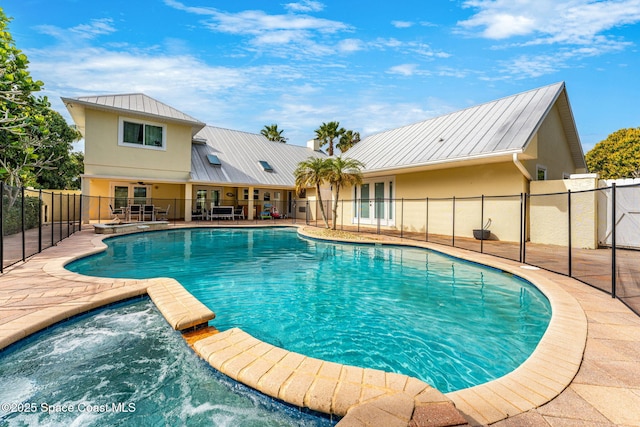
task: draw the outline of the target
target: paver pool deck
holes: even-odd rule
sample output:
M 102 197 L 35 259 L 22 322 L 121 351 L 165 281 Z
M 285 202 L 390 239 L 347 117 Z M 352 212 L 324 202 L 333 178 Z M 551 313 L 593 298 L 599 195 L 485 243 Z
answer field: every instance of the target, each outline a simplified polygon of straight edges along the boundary
M 340 422 L 340 426 L 389 426 L 393 425 L 434 426 L 472 425 L 525 426 L 640 426 L 640 319 L 618 300 L 573 279 L 542 270 L 525 269 L 519 263 L 459 249 L 380 236 L 369 236 L 375 241 L 426 247 L 499 268 L 522 276 L 539 286 L 550 298 L 554 314 L 550 327 L 532 356 L 511 374 L 486 384 L 444 395 L 416 380 L 405 376 L 343 366 L 306 357 L 270 346 L 237 329 L 211 335 L 191 343 L 198 353 L 221 371 L 275 397 L 302 406 L 309 406 L 347 416 Z M 103 249 L 102 236 L 96 236 L 91 226 L 32 258 L 6 270 L 0 277 L 0 349 L 28 335 L 79 313 L 130 297 L 149 293 L 174 329 L 183 329 L 208 320 L 213 314 L 181 293 L 180 285 L 170 279 L 129 280 L 86 277 L 64 270 L 63 265 L 76 258 Z M 602 269 L 597 263 L 584 268 Z

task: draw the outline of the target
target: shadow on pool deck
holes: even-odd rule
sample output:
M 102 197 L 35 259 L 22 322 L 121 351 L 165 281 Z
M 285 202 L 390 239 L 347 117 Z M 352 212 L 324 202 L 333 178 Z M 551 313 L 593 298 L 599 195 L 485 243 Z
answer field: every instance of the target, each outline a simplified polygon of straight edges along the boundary
M 570 294 L 578 301 L 586 316 L 588 331 L 585 350 L 579 370 L 566 389 L 549 402 L 520 414 L 498 421 L 495 426 L 519 426 L 526 425 L 541 426 L 572 425 L 612 426 L 616 425 L 640 426 L 640 319 L 621 303 L 603 293 L 572 279 L 547 272 L 540 272 L 556 287 Z M 14 341 L 16 336 L 26 336 L 55 322 L 126 295 L 143 294 L 147 290 L 143 282 L 92 278 L 90 282 L 64 270 L 52 271 L 52 264 L 62 265 L 80 254 L 93 250 L 96 237 L 90 229 L 79 233 L 23 263 L 10 267 L 0 278 L 0 349 Z M 498 415 L 507 407 L 499 396 L 494 400 L 485 396 L 476 401 L 458 400 L 455 394 L 448 394 L 471 424 L 480 425 L 492 422 L 491 411 Z M 439 415 L 422 413 L 419 407 L 413 413 L 412 425 L 460 425 L 453 413 L 444 411 Z M 459 249 L 431 246 L 443 251 L 474 257 L 472 253 Z M 517 408 L 520 400 L 529 400 L 530 396 L 513 395 L 511 404 Z M 518 268 L 519 264 L 501 259 L 495 259 L 497 264 Z M 375 235 L 375 239 L 400 243 L 401 239 Z M 590 263 L 594 275 L 598 273 L 598 263 Z M 531 387 L 531 395 L 536 394 L 538 385 Z M 482 254 L 481 260 L 493 258 Z M 469 408 L 479 411 L 477 416 Z

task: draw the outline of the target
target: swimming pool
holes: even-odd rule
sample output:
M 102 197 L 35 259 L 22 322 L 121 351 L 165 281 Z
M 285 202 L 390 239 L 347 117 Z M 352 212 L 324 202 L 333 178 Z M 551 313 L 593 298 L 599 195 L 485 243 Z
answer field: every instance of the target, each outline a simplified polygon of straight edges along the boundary
M 426 250 L 414 248 L 330 243 L 299 238 L 295 229 L 184 229 L 125 236 L 105 240 L 107 251 L 75 262 L 67 266 L 69 270 L 89 275 L 132 278 L 173 277 L 217 314 L 213 325 L 220 329 L 239 327 L 263 341 L 309 356 L 340 363 L 401 373 L 420 378 L 444 392 L 452 391 L 486 382 L 512 371 L 530 355 L 547 327 L 551 311 L 547 299 L 530 284 L 497 270 L 483 267 Z
M 0 426 L 46 425 L 63 426 L 103 426 L 126 425 L 148 426 L 165 425 L 265 426 L 291 426 L 326 427 L 335 425 L 335 421 L 303 412 L 262 395 L 218 373 L 189 349 L 179 332 L 172 330 L 150 300 L 146 299 L 130 302 L 88 313 L 30 337 L 0 353 Z

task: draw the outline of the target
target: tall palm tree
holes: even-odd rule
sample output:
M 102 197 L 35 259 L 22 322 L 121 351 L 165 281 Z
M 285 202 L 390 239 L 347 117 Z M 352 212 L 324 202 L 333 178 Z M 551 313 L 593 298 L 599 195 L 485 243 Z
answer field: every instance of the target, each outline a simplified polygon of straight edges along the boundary
M 282 134 L 283 130 L 279 130 L 277 124 L 269 125 L 265 125 L 261 131 L 261 135 L 265 136 L 268 140 L 276 142 L 286 143 L 287 138 L 283 137 Z
M 316 188 L 316 192 L 320 206 L 322 215 L 326 228 L 329 228 L 329 226 L 322 199 L 320 187 L 327 179 L 327 175 L 329 170 L 328 159 L 309 157 L 307 160 L 300 162 L 294 172 L 296 188 L 297 192 L 305 188 L 313 186 Z
M 356 143 L 360 142 L 360 134 L 351 130 L 346 130 L 342 127 L 339 132 L 340 132 L 340 138 L 338 144 L 335 146 L 342 152 L 340 153 L 344 153 L 349 149 L 353 147 Z
M 353 159 L 344 159 L 340 156 L 335 158 L 327 159 L 328 167 L 327 180 L 331 185 L 335 192 L 333 207 L 333 220 L 332 229 L 336 230 L 337 215 L 337 211 L 339 200 L 340 189 L 345 186 L 361 185 L 363 177 L 361 170 L 364 166 L 363 162 Z
M 333 156 L 334 148 L 334 140 L 339 137 L 340 137 L 340 133 L 339 122 L 334 121 L 326 123 L 323 122 L 321 126 L 317 129 L 315 131 L 317 139 L 321 141 L 320 147 L 328 144 L 328 151 L 329 156 Z

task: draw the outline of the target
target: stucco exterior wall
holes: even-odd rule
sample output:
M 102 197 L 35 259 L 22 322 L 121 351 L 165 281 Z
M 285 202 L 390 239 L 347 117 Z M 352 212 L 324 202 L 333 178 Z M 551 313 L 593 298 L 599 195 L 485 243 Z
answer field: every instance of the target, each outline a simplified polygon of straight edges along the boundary
M 597 205 L 598 191 L 580 192 L 598 188 L 597 178 L 582 178 L 576 179 L 532 182 L 529 212 L 530 218 L 530 242 L 537 243 L 568 246 L 568 200 L 567 191 L 571 189 L 571 229 L 572 247 L 588 249 L 596 249 L 598 245 L 597 237 L 598 211 Z
M 481 228 L 490 217 L 491 221 L 490 229 L 494 240 L 518 241 L 520 232 L 519 224 L 520 216 L 520 194 L 527 191 L 527 182 L 513 163 L 496 163 L 491 164 L 396 175 L 396 197 L 408 199 L 421 198 L 421 201 L 405 202 L 404 214 L 398 212 L 396 226 L 402 226 L 405 231 L 416 231 L 436 234 L 451 235 L 455 228 L 455 236 L 473 237 L 473 230 Z M 485 195 L 484 215 L 482 215 L 481 195 Z M 425 227 L 427 214 L 427 197 L 429 198 L 428 215 L 428 231 Z M 511 195 L 515 197 L 502 198 L 490 197 Z M 456 196 L 455 209 L 452 196 Z M 436 200 L 440 198 L 447 200 Z
M 525 152 L 528 155 L 535 158 L 522 161 L 523 164 L 535 181 L 537 177 L 537 165 L 545 167 L 547 171 L 547 180 L 560 180 L 564 178 L 563 174 L 575 174 L 583 171 L 577 170 L 572 158 L 568 143 L 557 106 L 555 104 L 541 125 L 537 133 Z
M 112 185 L 117 184 L 124 184 L 120 181 L 107 179 L 86 178 L 83 183 L 83 192 L 84 196 L 90 196 L 84 198 L 84 217 L 92 221 L 111 219 L 109 205 L 113 203 Z M 150 198 L 154 204 L 164 208 L 170 204 L 171 206 L 169 218 L 184 218 L 184 210 L 185 186 L 181 184 L 154 184 L 151 189 Z
M 166 150 L 162 150 L 124 146 L 118 144 L 119 115 L 113 113 L 96 110 L 86 109 L 85 151 L 85 174 L 95 176 L 111 176 L 134 177 L 145 179 L 180 180 L 188 180 L 191 166 L 191 127 L 165 122 L 167 131 L 166 144 Z M 153 120 L 138 117 L 138 119 L 149 122 Z M 126 117 L 136 118 L 133 114 Z
M 520 194 L 528 191 L 528 183 L 513 163 L 494 163 L 490 164 L 401 174 L 396 175 L 392 206 L 392 222 L 387 227 L 408 232 L 450 235 L 454 232 L 454 216 L 455 218 L 455 235 L 459 237 L 473 237 L 473 230 L 481 228 L 490 218 L 492 238 L 507 241 L 519 241 L 521 208 Z M 354 216 L 353 188 L 346 188 L 340 191 L 344 201 L 338 209 L 338 223 L 352 224 Z M 483 216 L 481 197 L 484 193 L 485 197 Z M 387 216 L 390 208 L 387 201 L 385 208 Z M 456 196 L 455 209 L 452 197 Z

